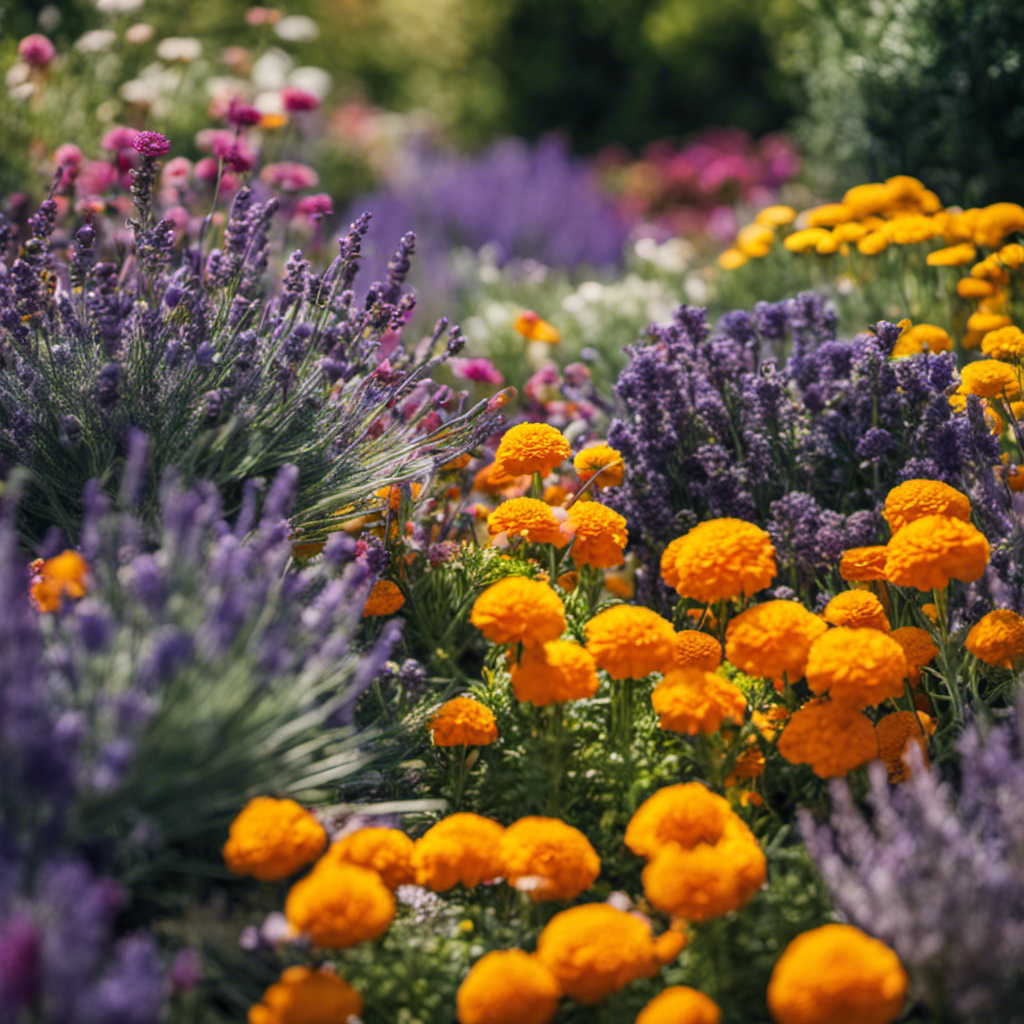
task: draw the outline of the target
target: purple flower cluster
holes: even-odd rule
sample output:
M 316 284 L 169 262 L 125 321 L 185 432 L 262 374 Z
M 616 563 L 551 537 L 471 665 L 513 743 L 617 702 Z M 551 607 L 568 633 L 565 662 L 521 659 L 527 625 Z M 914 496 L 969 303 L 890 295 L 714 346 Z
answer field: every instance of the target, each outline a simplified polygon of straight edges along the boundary
M 921 998 L 942 1019 L 977 1024 L 998 1020 L 1013 1024 L 1024 1022 L 1024 763 L 1019 727 L 970 725 L 959 743 L 959 784 L 955 789 L 919 764 L 920 754 L 912 744 L 912 758 L 918 763 L 909 780 L 891 790 L 884 767 L 877 764 L 871 772 L 870 811 L 860 810 L 845 783 L 834 784 L 834 809 L 830 824 L 817 827 L 805 811 L 801 829 L 841 912 L 855 924 L 889 944 L 898 953 Z

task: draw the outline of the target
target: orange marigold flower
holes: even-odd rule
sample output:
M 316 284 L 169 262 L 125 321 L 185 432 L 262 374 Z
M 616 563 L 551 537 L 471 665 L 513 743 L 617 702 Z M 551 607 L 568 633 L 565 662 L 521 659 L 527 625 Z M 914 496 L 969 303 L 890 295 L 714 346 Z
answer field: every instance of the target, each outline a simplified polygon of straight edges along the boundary
M 788 762 L 796 764 L 808 764 L 820 778 L 843 776 L 877 757 L 877 740 L 873 726 L 864 714 L 847 706 L 827 701 L 815 700 L 808 703 L 791 716 L 779 740 L 778 751 Z
M 388 508 L 393 512 L 397 512 L 401 506 L 403 489 L 401 485 L 393 485 L 393 486 L 381 488 L 375 492 L 376 496 L 387 503 Z M 415 502 L 422 490 L 422 484 L 417 482 L 413 482 L 408 485 L 410 489 L 411 500 Z
M 977 250 L 970 242 L 965 242 L 933 251 L 926 256 L 926 263 L 930 266 L 957 266 L 969 263 L 974 263 L 977 257 Z
M 480 702 L 468 697 L 456 697 L 444 703 L 430 719 L 427 727 L 432 733 L 432 741 L 435 746 L 487 745 L 497 740 L 498 732 L 493 712 Z
M 77 599 L 83 597 L 88 589 L 89 567 L 82 555 L 72 550 L 66 550 L 60 554 L 41 563 L 38 567 L 37 578 L 30 588 L 30 595 L 36 608 L 43 612 L 55 612 L 60 610 L 65 599 Z
M 557 1012 L 561 991 L 558 981 L 537 956 L 528 954 L 518 949 L 488 952 L 475 963 L 458 989 L 456 1000 L 457 1024 L 548 1024 Z
M 774 968 L 767 991 L 768 1005 L 776 1024 L 889 1024 L 898 1017 L 903 1007 L 908 985 L 908 977 L 895 953 L 885 945 L 850 925 L 829 924 L 801 934 L 787 946 Z
M 777 227 L 784 226 L 790 223 L 796 218 L 797 212 L 793 207 L 788 205 L 776 204 L 764 208 L 755 215 L 755 222 L 771 227 Z
M 331 948 L 346 948 L 364 941 L 376 940 L 388 930 L 395 913 L 395 898 L 376 872 L 351 864 L 330 860 L 319 862 L 307 876 L 292 886 L 285 903 L 285 917 L 296 932 L 308 935 L 315 945 Z
M 725 270 L 735 270 L 747 263 L 749 259 L 742 251 L 735 247 L 731 247 L 719 255 L 717 261 L 720 267 Z
M 674 550 L 674 556 L 669 572 L 676 590 L 683 596 L 705 603 L 750 595 L 768 586 L 777 573 L 774 548 L 768 534 L 754 524 L 737 519 L 721 518 L 701 523 L 688 532 L 673 550 L 671 546 L 665 551 Z
M 553 484 L 545 487 L 542 495 L 542 499 L 545 504 L 552 506 L 562 506 L 565 501 L 570 495 L 569 490 L 560 484 Z
M 405 603 L 405 598 L 397 584 L 389 580 L 378 580 L 374 585 L 369 594 L 363 610 L 363 617 L 372 617 L 389 615 L 398 611 Z
M 665 669 L 673 663 L 675 631 L 670 623 L 652 610 L 638 606 L 621 604 L 607 609 L 588 621 L 584 628 L 588 649 L 598 666 L 615 679 L 640 678 Z
M 746 674 L 779 680 L 785 675 L 791 683 L 803 676 L 809 649 L 812 642 L 828 628 L 825 622 L 796 602 L 773 600 L 753 607 L 737 616 L 729 623 L 726 633 L 726 659 Z
M 815 249 L 820 242 L 830 239 L 830 233 L 824 227 L 811 227 L 793 232 L 783 240 L 783 245 L 789 252 L 802 253 Z
M 495 456 L 495 465 L 499 471 L 514 477 L 538 472 L 542 476 L 546 476 L 558 465 L 571 455 L 570 444 L 561 432 L 551 425 L 543 423 L 522 423 L 508 429 L 502 437 Z
M 574 642 L 555 640 L 542 645 L 532 645 L 524 649 L 518 664 L 513 667 L 511 673 L 512 688 L 518 700 L 539 706 L 592 697 L 599 687 L 596 664 L 592 655 L 584 648 Z
M 981 350 L 983 354 L 997 360 L 1009 362 L 1018 362 L 1024 359 L 1024 332 L 1014 324 L 988 333 L 982 339 Z
M 284 970 L 277 981 L 265 991 L 259 1003 L 249 1009 L 248 1024 L 333 1024 L 361 1014 L 363 1007 L 363 1000 L 360 994 L 335 972 L 327 969 L 315 969 L 303 966 L 292 966 Z
M 503 870 L 499 852 L 504 829 L 497 821 L 471 813 L 455 813 L 434 824 L 414 845 L 413 864 L 417 883 L 438 892 L 445 891 L 461 882 L 467 889 L 501 876 Z
M 665 845 L 643 869 L 642 878 L 645 895 L 652 905 L 670 915 L 695 922 L 701 922 L 720 917 L 745 905 L 764 884 L 766 877 L 766 860 L 756 838 L 737 816 L 731 815 L 726 822 L 722 837 L 713 845 L 702 843 L 688 849 L 675 844 Z
M 938 653 L 938 648 L 927 631 L 918 627 L 901 627 L 892 631 L 890 635 L 892 639 L 899 643 L 904 652 L 910 674 L 913 676 L 918 669 L 930 663 Z
M 637 855 L 650 859 L 668 844 L 674 844 L 691 849 L 701 843 L 714 844 L 721 840 L 727 821 L 734 815 L 727 800 L 709 790 L 700 781 L 671 785 L 658 790 L 635 811 L 627 827 L 624 838 L 625 845 Z
M 623 550 L 628 538 L 625 518 L 597 501 L 574 503 L 568 511 L 568 520 L 562 531 L 574 539 L 570 554 L 576 566 L 591 565 L 597 568 L 610 568 L 623 563 Z
M 404 833 L 397 829 L 382 827 L 363 827 L 352 832 L 331 844 L 324 856 L 324 860 L 330 859 L 343 863 L 350 863 L 376 872 L 389 889 L 394 890 L 402 885 L 414 883 L 415 877 L 412 867 L 413 841 Z
M 1010 364 L 997 359 L 982 359 L 963 365 L 960 369 L 961 384 L 959 389 L 960 393 L 977 395 L 983 398 L 1004 397 L 1012 400 L 1020 396 L 1021 388 L 1018 370 Z
M 497 494 L 515 486 L 521 478 L 520 476 L 511 476 L 499 467 L 496 463 L 492 462 L 478 470 L 475 475 L 472 486 L 473 490 L 488 494 Z
M 723 654 L 721 645 L 718 640 L 708 634 L 696 629 L 688 629 L 676 633 L 674 663 L 677 668 L 694 668 L 709 672 L 713 672 L 720 666 Z
M 635 596 L 635 581 L 633 575 L 627 571 L 610 571 L 604 573 L 604 588 L 612 595 L 626 601 L 631 601 Z
M 892 352 L 892 357 L 908 356 L 924 351 L 939 352 L 951 350 L 953 343 L 952 339 L 944 329 L 936 325 L 921 323 L 906 328 L 900 335 Z
M 903 692 L 903 682 L 907 674 L 906 659 L 900 644 L 881 631 L 871 628 L 850 628 L 841 626 L 825 633 L 812 644 L 808 655 L 805 674 L 811 691 L 819 695 L 829 694 L 834 702 L 858 709 L 878 704 L 891 697 L 899 697 Z
M 606 444 L 599 444 L 581 450 L 574 458 L 574 468 L 581 481 L 586 482 L 597 474 L 594 483 L 595 488 L 617 486 L 622 484 L 624 464 L 621 453 L 616 449 Z
M 717 731 L 727 721 L 737 725 L 742 723 L 747 704 L 745 696 L 739 688 L 715 673 L 690 668 L 670 670 L 652 692 L 652 705 L 659 718 L 661 728 L 688 735 L 709 734 Z
M 839 593 L 829 601 L 824 610 L 823 615 L 826 621 L 835 626 L 844 626 L 852 628 L 871 628 L 888 634 L 891 628 L 883 606 L 877 596 L 869 591 L 863 590 L 851 590 Z
M 975 241 L 980 245 L 993 249 L 1000 244 L 1005 236 L 1024 229 L 1024 207 L 1012 202 L 998 202 L 982 208 L 977 218 L 975 229 Z
M 805 213 L 807 222 L 810 227 L 832 227 L 855 219 L 856 215 L 854 209 L 842 203 L 827 203 L 808 209 Z
M 471 611 L 470 620 L 491 641 L 497 643 L 515 643 L 519 642 L 542 643 L 556 639 L 566 628 L 564 605 L 553 589 L 545 583 L 520 577 L 508 577 L 492 585 L 477 598 Z
M 600 859 L 583 833 L 558 819 L 545 817 L 524 817 L 506 828 L 500 844 L 500 854 L 506 879 L 509 884 L 528 892 L 532 901 L 571 900 L 593 884 L 600 871 Z
M 871 546 L 849 548 L 842 555 L 839 567 L 839 572 L 842 579 L 848 582 L 861 582 L 885 580 L 884 569 L 888 549 L 883 545 Z
M 882 513 L 894 535 L 907 524 L 925 516 L 944 515 L 968 522 L 971 514 L 970 500 L 965 495 L 946 484 L 936 480 L 914 479 L 904 482 L 891 490 L 887 495 Z
M 970 523 L 940 515 L 929 515 L 915 521 L 899 530 L 887 545 L 886 577 L 892 583 L 921 590 L 942 589 L 953 579 L 971 583 L 981 576 L 989 562 L 990 548 L 988 540 Z
M 875 728 L 878 746 L 878 756 L 886 765 L 890 782 L 897 783 L 905 780 L 909 775 L 909 768 L 904 758 L 912 743 L 916 743 L 921 753 L 923 765 L 928 765 L 927 738 L 935 732 L 935 724 L 931 717 L 922 712 L 898 711 L 880 719 Z
M 665 989 L 646 1004 L 637 1017 L 634 1024 L 720 1024 L 721 1012 L 717 1004 L 707 996 L 695 989 L 685 986 L 673 986 Z
M 261 881 L 274 881 L 288 877 L 318 857 L 326 844 L 327 835 L 323 827 L 310 812 L 291 799 L 278 799 L 262 796 L 250 800 L 232 822 L 223 852 L 226 865 L 233 873 L 252 876 Z
M 995 294 L 996 288 L 992 283 L 984 279 L 973 277 L 966 277 L 959 280 L 956 289 L 959 296 L 965 299 L 985 298 Z
M 966 637 L 965 648 L 979 660 L 988 664 L 1010 669 L 1024 656 L 1024 619 L 1011 610 L 998 609 L 988 613 L 973 626 Z
M 634 980 L 654 975 L 660 966 L 648 921 L 604 903 L 579 905 L 556 914 L 542 931 L 537 942 L 537 956 L 556 977 L 566 995 L 584 1005 L 595 1004 Z
M 560 332 L 552 325 L 543 319 L 535 312 L 531 310 L 524 310 L 513 323 L 513 328 L 528 341 L 541 341 L 552 345 L 560 343 Z
M 579 582 L 579 574 L 574 571 L 569 571 L 561 574 L 556 580 L 556 585 L 566 593 L 570 593 L 575 590 Z
M 492 538 L 502 535 L 510 538 L 520 536 L 533 543 L 551 543 L 558 547 L 565 546 L 566 538 L 560 531 L 560 522 L 553 508 L 548 504 L 538 499 L 527 497 L 516 497 L 501 503 L 489 516 L 487 522 L 488 532 Z

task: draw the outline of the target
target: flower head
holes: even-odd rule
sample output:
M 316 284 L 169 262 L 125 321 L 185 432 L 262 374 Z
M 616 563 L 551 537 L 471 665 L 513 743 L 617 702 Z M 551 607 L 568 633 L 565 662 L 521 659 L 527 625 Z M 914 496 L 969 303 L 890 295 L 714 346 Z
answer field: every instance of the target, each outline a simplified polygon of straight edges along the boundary
M 850 925 L 829 924 L 800 935 L 787 946 L 774 968 L 767 992 L 769 1008 L 777 1024 L 891 1024 L 902 1010 L 909 980 L 897 956 L 890 948 Z
M 571 900 L 593 884 L 601 870 L 599 857 L 583 833 L 558 819 L 543 817 L 524 817 L 506 828 L 500 844 L 500 855 L 505 876 L 510 885 L 527 890 L 532 901 Z
M 882 631 L 886 633 L 890 632 L 890 625 L 884 609 L 878 597 L 866 590 L 850 590 L 839 593 L 829 601 L 823 612 L 823 616 L 827 622 L 835 626 L 843 626 L 851 628 L 869 628 Z
M 557 639 L 566 627 L 564 604 L 554 590 L 546 584 L 521 577 L 509 577 L 495 583 L 480 595 L 473 605 L 470 620 L 491 641 L 497 643 L 543 643 Z
M 53 43 L 44 35 L 36 33 L 27 36 L 20 40 L 17 51 L 20 58 L 28 64 L 34 67 L 45 67 L 53 60 L 57 52 Z
M 903 694 L 903 682 L 907 675 L 907 662 L 900 644 L 881 631 L 871 628 L 850 628 L 841 626 L 824 633 L 810 646 L 805 673 L 808 685 L 816 695 L 828 694 L 833 701 L 854 708 L 872 706 Z
M 487 524 L 490 537 L 511 537 L 522 536 L 530 543 L 551 543 L 560 548 L 567 543 L 566 538 L 560 531 L 561 524 L 552 507 L 539 499 L 518 496 L 503 502 L 489 515 Z
M 849 548 L 842 555 L 839 567 L 839 572 L 842 579 L 848 582 L 867 582 L 885 579 L 884 570 L 887 553 L 885 545 L 870 546 Z
M 145 157 L 155 157 L 164 155 L 170 151 L 170 141 L 161 133 L 150 131 L 140 131 L 134 137 L 131 144 L 135 150 Z
M 665 578 L 681 595 L 704 603 L 750 595 L 768 586 L 777 573 L 774 548 L 768 533 L 753 524 L 737 519 L 721 518 L 701 523 L 686 534 L 675 547 L 669 545 L 674 557 L 666 568 L 664 555 L 661 569 Z
M 500 856 L 500 845 L 504 830 L 497 821 L 471 813 L 455 813 L 439 821 L 415 842 L 412 862 L 417 884 L 425 886 L 436 892 L 446 891 L 461 882 L 467 889 L 502 876 L 503 867 Z
M 397 829 L 381 827 L 365 827 L 352 832 L 331 844 L 323 858 L 356 865 L 376 872 L 387 887 L 393 891 L 402 885 L 411 884 L 415 877 L 412 867 L 413 841 L 404 833 Z
M 538 472 L 544 477 L 571 455 L 570 443 L 558 429 L 546 423 L 522 423 L 509 428 L 502 437 L 495 455 L 495 466 L 502 472 L 514 477 Z
M 584 629 L 587 642 L 587 648 L 600 668 L 616 679 L 641 678 L 655 671 L 663 671 L 673 663 L 675 632 L 670 623 L 655 612 L 644 607 L 621 604 L 605 610 L 587 622 Z
M 329 1024 L 336 1021 L 344 1021 L 363 1012 L 363 1000 L 359 993 L 334 971 L 301 966 L 292 966 L 284 970 L 277 981 L 266 990 L 258 1003 L 248 1011 L 248 1024 Z
M 969 522 L 971 511 L 970 501 L 965 495 L 946 484 L 936 480 L 912 479 L 897 486 L 888 493 L 882 513 L 894 535 L 907 524 L 925 516 L 942 515 Z
M 646 1004 L 637 1017 L 634 1024 L 720 1024 L 721 1012 L 717 1004 L 705 994 L 687 986 L 673 986 L 665 989 Z
M 82 555 L 72 550 L 68 550 L 39 564 L 36 573 L 36 578 L 30 587 L 30 595 L 35 606 L 42 612 L 58 612 L 66 599 L 77 599 L 83 597 L 88 592 L 89 567 Z
M 553 345 L 559 343 L 561 336 L 559 331 L 552 325 L 543 319 L 535 312 L 531 310 L 524 310 L 513 323 L 513 328 L 528 341 L 540 341 Z
M 636 810 L 627 827 L 624 838 L 625 846 L 638 855 L 650 859 L 667 845 L 674 844 L 691 849 L 701 843 L 716 844 L 722 836 L 727 822 L 733 813 L 727 800 L 709 790 L 702 782 L 692 782 L 668 786 L 658 790 Z
M 494 713 L 483 704 L 469 697 L 456 697 L 444 703 L 430 719 L 428 727 L 432 733 L 432 740 L 435 746 L 488 745 L 497 739 L 498 733 Z
M 572 559 L 577 566 L 590 565 L 600 568 L 608 568 L 623 564 L 623 550 L 628 538 L 625 518 L 606 506 L 595 501 L 578 501 L 568 510 L 568 520 L 563 529 L 574 538 L 571 550 Z
M 938 648 L 927 631 L 918 627 L 901 627 L 892 631 L 890 635 L 902 647 L 907 662 L 910 678 L 916 678 L 917 670 L 930 663 L 938 653 Z
M 581 450 L 574 458 L 574 468 L 581 481 L 586 482 L 596 475 L 594 486 L 598 488 L 617 486 L 622 483 L 624 462 L 621 453 L 616 449 L 606 444 L 599 444 Z
M 540 706 L 593 696 L 599 688 L 596 664 L 592 655 L 584 648 L 570 641 L 554 640 L 544 644 L 526 647 L 518 663 L 511 670 L 512 688 L 518 700 Z
M 309 936 L 315 945 L 331 948 L 343 948 L 379 938 L 389 927 L 396 911 L 394 897 L 376 872 L 331 858 L 319 862 L 307 876 L 292 886 L 285 903 L 285 916 L 295 931 Z
M 989 562 L 990 548 L 988 540 L 970 523 L 941 515 L 927 515 L 903 527 L 890 541 L 887 547 L 886 578 L 894 584 L 921 590 L 942 589 L 953 579 L 971 583 L 981 576 Z
M 789 763 L 806 764 L 821 778 L 843 776 L 878 756 L 878 746 L 875 731 L 869 719 L 861 712 L 848 706 L 827 701 L 815 700 L 805 705 L 791 716 L 779 740 L 778 751 Z
M 981 349 L 983 354 L 997 360 L 1009 362 L 1019 362 L 1024 359 L 1024 331 L 1014 325 L 1009 325 L 988 333 L 982 338 Z
M 747 702 L 743 692 L 736 686 L 717 674 L 691 668 L 669 670 L 652 693 L 652 704 L 663 728 L 687 735 L 715 733 L 726 721 L 742 724 Z
M 726 633 L 726 659 L 745 673 L 766 678 L 781 679 L 784 673 L 792 683 L 803 676 L 810 646 L 828 628 L 826 623 L 796 602 L 774 600 L 757 605 L 736 616 L 729 624 Z
M 224 862 L 233 873 L 253 876 L 261 881 L 274 881 L 288 877 L 318 857 L 326 844 L 327 836 L 323 827 L 310 812 L 292 800 L 258 797 L 251 800 L 236 817 L 230 827 L 228 840 L 223 849 Z
M 1011 670 L 1024 656 L 1024 619 L 1012 610 L 1004 609 L 996 609 L 986 614 L 970 630 L 965 640 L 965 648 L 982 662 Z
M 399 610 L 405 603 L 405 597 L 397 584 L 389 580 L 378 580 L 372 588 L 367 598 L 363 611 L 363 617 L 371 617 L 391 615 Z
M 974 394 L 984 398 L 1002 397 L 1013 400 L 1019 397 L 1021 392 L 1020 374 L 1017 368 L 1009 363 L 996 359 L 985 359 L 965 364 L 960 370 L 961 381 L 959 392 L 965 394 Z
M 928 738 L 935 730 L 934 720 L 925 713 L 902 710 L 886 715 L 878 721 L 875 728 L 878 745 L 878 756 L 886 765 L 890 782 L 894 784 L 905 780 L 909 775 L 909 769 L 905 758 L 911 744 L 916 744 L 920 752 L 922 765 L 928 765 Z
M 537 956 L 514 949 L 487 953 L 476 962 L 460 986 L 456 998 L 457 1024 L 548 1024 L 557 1011 L 561 990 L 557 980 Z
M 721 664 L 723 652 L 721 644 L 713 636 L 696 629 L 687 629 L 676 633 L 674 663 L 677 668 L 694 668 L 713 673 Z
M 320 104 L 320 98 L 311 92 L 292 87 L 285 87 L 281 93 L 282 104 L 285 110 L 290 113 L 300 113 L 315 110 Z

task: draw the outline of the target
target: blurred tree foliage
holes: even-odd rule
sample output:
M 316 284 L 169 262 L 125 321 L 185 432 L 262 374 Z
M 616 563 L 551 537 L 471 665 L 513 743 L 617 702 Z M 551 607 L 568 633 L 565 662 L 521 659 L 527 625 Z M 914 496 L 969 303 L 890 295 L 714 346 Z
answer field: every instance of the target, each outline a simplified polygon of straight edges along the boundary
M 799 30 L 787 38 L 782 63 L 786 70 L 802 76 L 808 106 L 797 127 L 805 151 L 817 167 L 817 183 L 823 191 L 841 190 L 854 183 L 907 172 L 921 178 L 948 203 L 973 204 L 1020 199 L 1024 177 L 1024 5 L 1018 0 L 800 0 L 804 13 Z

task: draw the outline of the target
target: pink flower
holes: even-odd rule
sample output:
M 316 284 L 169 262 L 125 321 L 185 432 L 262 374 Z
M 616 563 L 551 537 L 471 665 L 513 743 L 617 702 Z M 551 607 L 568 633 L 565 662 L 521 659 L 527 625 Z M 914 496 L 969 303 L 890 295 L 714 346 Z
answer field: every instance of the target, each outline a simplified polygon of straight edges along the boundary
M 225 117 L 229 124 L 237 128 L 251 127 L 259 124 L 261 117 L 260 113 L 256 108 L 234 96 L 229 102 Z
M 58 147 L 54 153 L 54 161 L 56 165 L 61 166 L 77 168 L 81 163 L 83 156 L 82 152 L 78 146 L 72 143 L 65 143 Z
M 213 154 L 223 161 L 226 168 L 239 173 L 243 173 L 252 169 L 256 161 L 256 156 L 240 139 L 236 140 L 233 136 L 229 141 L 219 136 L 213 143 Z
M 20 58 L 30 65 L 37 67 L 46 67 L 56 55 L 56 49 L 51 41 L 45 36 L 41 34 L 32 34 L 22 39 L 18 46 L 18 54 Z
M 136 129 L 117 125 L 106 133 L 100 143 L 101 147 L 109 152 L 118 153 L 132 148 L 138 133 Z
M 330 216 L 334 213 L 331 197 L 323 193 L 303 197 L 297 204 L 297 212 L 315 223 L 322 221 L 324 217 Z
M 108 162 L 102 161 L 84 160 L 78 169 L 77 184 L 78 194 L 85 197 L 98 197 L 106 194 L 116 185 L 119 176 L 117 169 Z
M 188 158 L 180 156 L 172 159 L 163 168 L 161 179 L 163 186 L 181 186 L 187 182 L 192 172 L 192 163 Z
M 315 95 L 304 90 L 286 86 L 281 93 L 281 98 L 285 110 L 290 113 L 305 112 L 315 110 L 320 104 L 320 99 Z
M 194 166 L 194 174 L 197 180 L 212 183 L 216 182 L 220 173 L 220 165 L 217 159 L 210 157 L 205 157 L 198 160 Z
M 491 361 L 485 358 L 473 358 L 469 359 L 451 358 L 448 362 L 454 374 L 458 377 L 475 382 L 496 385 L 504 384 L 504 378 Z
M 136 136 L 132 144 L 134 149 L 145 157 L 155 157 L 164 155 L 170 151 L 170 141 L 160 133 L 152 131 L 141 131 Z
M 288 192 L 296 192 L 303 189 L 315 187 L 319 182 L 319 178 L 315 170 L 306 165 L 295 162 L 280 162 L 266 165 L 260 173 L 260 179 L 272 186 Z
M 195 136 L 195 144 L 201 150 L 209 152 L 216 152 L 217 145 L 230 146 L 235 140 L 235 132 L 222 128 L 206 128 L 197 132 Z

